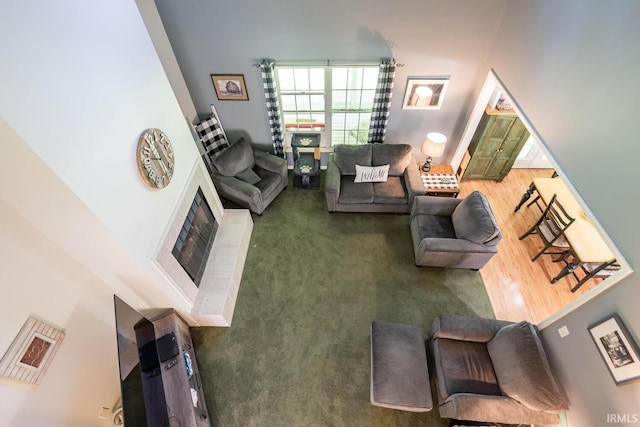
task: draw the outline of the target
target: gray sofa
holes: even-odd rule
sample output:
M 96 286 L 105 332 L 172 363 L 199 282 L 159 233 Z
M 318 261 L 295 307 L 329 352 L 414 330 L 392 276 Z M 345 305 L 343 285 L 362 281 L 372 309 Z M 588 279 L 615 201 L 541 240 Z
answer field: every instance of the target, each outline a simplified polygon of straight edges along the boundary
M 405 213 L 409 212 L 415 196 L 425 192 L 416 160 L 412 153 L 412 147 L 407 144 L 363 144 L 361 145 L 340 145 L 336 146 L 328 161 L 325 184 L 325 192 L 327 207 L 330 212 L 340 211 L 347 212 L 376 212 Z M 381 166 L 390 164 L 386 182 L 363 182 L 355 183 L 356 165 L 365 166 Z
M 436 317 L 432 325 L 428 340 L 432 356 L 440 417 L 494 423 L 559 425 L 559 413 L 568 409 L 567 398 L 557 380 L 548 359 L 537 327 L 527 322 L 515 323 L 490 319 L 483 319 L 441 314 Z
M 211 176 L 216 189 L 220 196 L 248 209 L 260 216 L 266 208 L 283 190 L 288 184 L 288 172 L 286 160 L 263 151 L 254 150 L 245 138 L 241 138 L 211 158 Z
M 410 216 L 410 226 L 414 249 L 415 261 L 416 265 L 421 266 L 480 269 L 497 253 L 497 245 L 502 236 L 486 196 L 478 191 L 473 191 L 467 198 L 460 199 L 432 196 L 423 196 L 415 197 Z

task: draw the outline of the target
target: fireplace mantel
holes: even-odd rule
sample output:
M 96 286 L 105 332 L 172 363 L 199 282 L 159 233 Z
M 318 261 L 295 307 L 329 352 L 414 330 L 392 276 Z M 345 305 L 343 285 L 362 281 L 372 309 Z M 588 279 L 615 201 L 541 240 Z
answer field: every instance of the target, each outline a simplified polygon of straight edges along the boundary
M 170 221 L 153 263 L 172 285 L 177 288 L 192 305 L 191 316 L 202 326 L 230 326 L 252 232 L 253 224 L 249 209 L 224 209 L 202 161 L 198 160 L 194 166 L 188 183 Z M 199 287 L 196 285 L 171 253 L 198 188 L 201 189 L 219 225 Z

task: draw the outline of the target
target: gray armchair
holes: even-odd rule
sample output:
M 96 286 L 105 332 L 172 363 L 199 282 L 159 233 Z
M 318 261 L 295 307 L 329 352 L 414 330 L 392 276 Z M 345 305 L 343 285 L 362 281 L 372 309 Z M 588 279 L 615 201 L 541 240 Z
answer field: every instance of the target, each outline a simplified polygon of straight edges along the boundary
M 414 248 L 415 262 L 417 266 L 447 267 L 473 269 L 481 269 L 497 251 L 497 245 L 502 236 L 485 195 L 479 192 L 475 191 L 464 199 L 459 199 L 431 196 L 419 196 L 415 197 L 410 216 L 410 225 Z
M 428 339 L 433 361 L 440 416 L 444 418 L 494 423 L 559 425 L 559 413 L 568 409 L 566 397 L 555 376 L 545 352 L 537 327 L 525 321 L 519 323 L 442 314 L 435 317 Z
M 253 149 L 249 143 L 243 137 L 236 142 L 215 155 L 211 159 L 211 176 L 217 191 L 219 195 L 239 205 L 247 208 L 260 216 L 266 208 L 282 191 L 288 184 L 288 172 L 286 160 L 268 153 Z

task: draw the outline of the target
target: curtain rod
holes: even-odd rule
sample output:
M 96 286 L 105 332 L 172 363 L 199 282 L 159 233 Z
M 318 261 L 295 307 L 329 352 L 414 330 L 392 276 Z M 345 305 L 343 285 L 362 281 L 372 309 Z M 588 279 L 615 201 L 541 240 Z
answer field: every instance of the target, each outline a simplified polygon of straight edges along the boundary
M 355 63 L 353 62 L 342 62 L 334 60 L 316 60 L 314 61 L 272 61 L 272 65 L 283 66 L 290 66 L 294 67 L 299 66 L 329 66 L 327 67 L 336 66 L 334 67 L 343 66 L 352 66 L 375 65 L 379 65 L 381 61 L 364 61 Z M 405 64 L 396 63 L 395 58 L 391 58 L 391 63 L 398 67 L 403 67 Z M 252 64 L 253 67 L 260 67 L 261 63 L 257 62 Z

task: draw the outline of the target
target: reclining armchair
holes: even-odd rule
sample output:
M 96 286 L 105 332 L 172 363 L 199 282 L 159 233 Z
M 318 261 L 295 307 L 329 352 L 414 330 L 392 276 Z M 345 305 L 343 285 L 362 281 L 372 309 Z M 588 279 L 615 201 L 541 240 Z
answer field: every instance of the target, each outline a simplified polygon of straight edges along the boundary
M 447 267 L 472 269 L 476 270 L 483 267 L 497 251 L 497 245 L 502 237 L 494 216 L 485 195 L 475 191 L 464 199 L 459 199 L 431 196 L 419 196 L 415 197 L 410 215 L 410 226 L 414 248 L 415 262 L 417 266 Z
M 567 399 L 554 374 L 547 357 L 537 327 L 527 322 L 515 323 L 504 321 L 441 314 L 434 319 L 428 341 L 433 360 L 440 417 L 462 420 L 494 423 L 558 425 L 560 421 L 558 414 L 567 409 Z
M 288 185 L 288 172 L 286 160 L 266 152 L 253 149 L 249 143 L 244 138 L 240 138 L 233 144 L 211 157 L 211 176 L 216 189 L 220 196 L 248 209 L 260 216 L 266 208 Z

